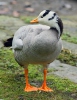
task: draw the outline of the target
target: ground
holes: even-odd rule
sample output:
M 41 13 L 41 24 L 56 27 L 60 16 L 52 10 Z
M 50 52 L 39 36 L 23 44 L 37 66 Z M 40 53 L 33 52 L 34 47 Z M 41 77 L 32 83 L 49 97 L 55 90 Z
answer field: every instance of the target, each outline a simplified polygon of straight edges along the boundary
M 53 92 L 44 92 L 40 91 L 27 93 L 28 92 L 24 92 L 25 83 L 24 72 L 22 67 L 21 67 L 15 62 L 12 51 L 10 49 L 6 48 L 2 48 L 1 50 L 0 48 L 0 99 L 3 100 L 76 100 L 77 98 L 77 84 L 76 84 L 72 82 L 66 78 L 61 78 L 57 76 L 53 75 L 53 72 L 57 70 L 51 69 L 48 70 L 47 81 L 48 86 L 54 90 Z M 43 79 L 42 66 L 30 65 L 29 66 L 29 80 L 31 84 L 38 87 L 41 86 Z
M 48 86 L 54 90 L 55 91 L 50 93 L 40 92 L 42 91 L 34 92 L 29 92 L 31 93 L 24 92 L 25 83 L 24 74 L 23 68 L 22 68 L 15 62 L 12 50 L 8 48 L 4 47 L 3 46 L 0 50 L 0 91 L 0 99 L 7 100 L 52 100 L 50 99 L 55 100 L 76 100 L 77 98 L 77 84 L 70 81 L 69 78 L 63 75 L 63 76 L 60 73 L 64 70 L 65 72 L 67 72 L 66 67 L 62 64 L 65 63 L 66 63 L 68 69 L 69 66 L 71 69 L 73 69 L 73 73 L 74 73 L 74 69 L 76 72 L 77 67 L 74 66 L 77 66 L 77 55 L 74 53 L 76 52 L 72 53 L 71 54 L 70 49 L 63 49 L 63 50 L 57 59 L 61 61 L 61 62 L 58 61 L 59 63 L 54 62 L 55 65 L 51 64 L 48 70 L 47 81 Z M 8 19 L 5 24 L 4 21 L 1 20 L 2 23 L 0 23 L 1 28 L 0 29 L 1 33 L 3 32 L 2 36 L 3 34 L 2 40 L 1 42 L 4 43 L 3 40 L 8 40 L 6 36 L 12 36 L 17 28 L 25 24 L 20 20 L 21 19 L 26 22 L 30 22 L 31 18 L 21 17 L 20 19 L 16 18 L 9 17 L 3 16 L 0 17 L 4 20 L 7 19 Z M 41 71 L 42 67 L 43 66 L 39 66 L 29 65 L 29 79 L 31 84 L 36 86 L 38 87 L 42 84 L 43 78 L 42 69 Z M 65 36 L 69 38 L 71 38 L 68 35 L 64 35 L 63 39 Z M 73 78 L 74 76 L 75 80 L 77 80 L 74 74 L 73 74 Z M 77 46 L 77 44 L 75 40 L 74 39 L 73 43 L 76 43 Z M 11 32 L 10 35 L 8 35 L 8 32 Z M 68 42 L 66 40 L 65 46 Z M 18 22 L 22 24 L 17 24 Z M 69 40 L 72 42 L 72 39 Z M 72 68 L 70 66 L 73 65 Z M 5 39 L 3 37 L 5 37 L 6 37 Z M 73 45 L 72 43 L 71 47 Z M 59 73 L 59 74 L 56 73 L 60 72 Z M 61 78 L 60 78 L 61 76 L 63 77 Z M 9 25 L 7 24 L 10 23 Z M 70 69 L 68 72 L 69 73 Z M 15 25 L 15 29 L 14 27 Z M 58 77 L 59 75 L 60 77 Z M 64 69 L 65 67 L 65 70 Z
M 76 16 L 77 10 L 77 1 L 75 0 L 32 0 L 16 0 L 17 3 L 15 4 L 11 4 L 10 1 L 16 1 L 14 0 L 7 0 L 7 2 L 6 6 L 0 6 L 0 10 L 1 9 L 5 7 L 8 8 L 8 12 L 5 14 L 3 15 L 12 15 L 15 17 L 5 16 L 0 16 L 0 99 L 3 100 L 77 100 L 77 57 L 77 14 Z M 64 26 L 64 33 L 62 37 L 61 37 L 63 40 L 63 49 L 60 54 L 58 58 L 49 66 L 47 77 L 47 85 L 55 91 L 49 93 L 47 92 L 41 92 L 41 91 L 26 93 L 28 92 L 24 92 L 25 82 L 24 76 L 24 72 L 23 68 L 18 65 L 14 59 L 13 53 L 11 49 L 8 47 L 4 47 L 8 42 L 9 40 L 10 42 L 9 38 L 13 37 L 14 34 L 16 30 L 20 27 L 24 25 L 29 24 L 30 20 L 32 19 L 39 14 L 40 11 L 44 9 L 50 9 L 56 11 L 62 19 Z M 42 70 L 42 66 L 33 65 L 29 65 L 29 80 L 31 84 L 38 87 L 42 84 L 43 78 Z M 31 9 L 29 9 L 24 10 L 25 3 L 28 4 L 30 4 L 30 8 L 33 8 L 34 11 L 31 11 Z M 17 12 L 21 15 L 19 16 L 15 16 L 16 13 L 13 13 L 13 11 L 19 11 Z M 5 1 L 6 3 L 6 0 L 1 0 L 2 2 Z M 1 10 L 0 12 L 1 14 Z

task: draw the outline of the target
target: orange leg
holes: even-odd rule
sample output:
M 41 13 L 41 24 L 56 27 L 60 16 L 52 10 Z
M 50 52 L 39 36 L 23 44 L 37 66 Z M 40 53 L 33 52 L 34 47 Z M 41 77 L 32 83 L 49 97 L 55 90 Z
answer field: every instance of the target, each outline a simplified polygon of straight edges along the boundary
M 44 69 L 44 80 L 42 85 L 39 89 L 39 90 L 49 92 L 54 91 L 48 87 L 46 81 L 47 69 Z
M 28 69 L 25 69 L 25 74 L 26 82 L 26 86 L 24 90 L 27 92 L 33 91 L 37 91 L 38 89 L 38 88 L 30 85 L 28 81 Z

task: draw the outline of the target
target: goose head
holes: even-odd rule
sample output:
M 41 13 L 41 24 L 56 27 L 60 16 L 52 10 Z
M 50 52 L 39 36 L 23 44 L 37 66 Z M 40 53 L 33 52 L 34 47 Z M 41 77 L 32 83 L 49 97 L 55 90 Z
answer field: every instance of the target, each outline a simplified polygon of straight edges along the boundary
M 59 33 L 58 37 L 60 37 L 63 31 L 63 25 L 62 21 L 59 17 L 54 11 L 48 10 L 43 10 L 38 16 L 38 17 L 32 20 L 31 23 L 40 23 L 41 24 L 50 26 L 50 29 L 55 28 L 53 29 L 57 30 L 58 34 Z

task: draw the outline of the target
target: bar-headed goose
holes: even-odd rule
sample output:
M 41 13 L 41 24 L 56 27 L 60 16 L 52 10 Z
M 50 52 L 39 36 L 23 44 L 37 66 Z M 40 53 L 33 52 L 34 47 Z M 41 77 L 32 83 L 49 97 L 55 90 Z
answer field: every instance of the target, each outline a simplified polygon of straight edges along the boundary
M 54 61 L 61 51 L 62 47 L 62 43 L 60 37 L 62 35 L 63 29 L 63 24 L 61 20 L 56 13 L 50 10 L 45 10 L 41 12 L 37 18 L 31 21 L 31 23 L 39 23 L 41 24 L 31 25 L 24 26 L 20 28 L 19 28 L 15 34 L 13 39 L 12 46 L 14 53 L 15 59 L 19 65 L 23 66 L 24 67 L 26 83 L 25 91 L 29 92 L 30 91 L 35 91 L 40 90 L 49 92 L 47 91 L 54 91 L 48 87 L 46 83 L 46 79 L 47 71 L 48 64 L 49 64 Z M 44 69 L 44 80 L 42 86 L 39 88 L 35 87 L 30 85 L 28 79 L 28 65 L 31 64 L 39 64 L 43 65 Z

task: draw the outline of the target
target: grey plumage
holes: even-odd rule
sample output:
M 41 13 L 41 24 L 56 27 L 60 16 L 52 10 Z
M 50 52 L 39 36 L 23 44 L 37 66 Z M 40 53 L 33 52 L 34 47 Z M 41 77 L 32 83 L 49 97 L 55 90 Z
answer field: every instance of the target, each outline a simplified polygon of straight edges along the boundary
M 28 64 L 44 64 L 52 62 L 57 57 L 60 52 L 62 47 L 61 40 L 57 38 L 57 34 L 58 35 L 56 31 L 55 30 L 51 30 L 49 26 L 44 25 L 40 25 L 41 24 L 37 25 L 30 25 L 21 27 L 15 34 L 14 38 L 13 39 L 12 47 L 14 50 L 14 55 L 16 60 L 20 65 L 24 66 Z M 22 41 L 22 45 L 21 46 L 20 40 Z M 15 47 L 16 44 L 16 49 Z

